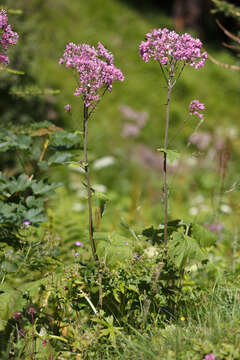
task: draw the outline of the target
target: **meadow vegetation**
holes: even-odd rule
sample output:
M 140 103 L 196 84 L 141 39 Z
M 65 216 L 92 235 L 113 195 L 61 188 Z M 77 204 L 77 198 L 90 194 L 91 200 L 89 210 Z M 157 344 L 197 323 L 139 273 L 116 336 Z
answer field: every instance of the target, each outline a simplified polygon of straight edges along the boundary
M 197 70 L 188 65 L 195 59 L 193 53 L 177 60 L 186 67 L 178 79 L 179 68 L 170 55 L 144 63 L 143 53 L 148 54 L 152 39 L 149 34 L 149 44 L 143 44 L 140 57 L 139 45 L 153 28 L 174 29 L 172 19 L 162 12 L 145 15 L 121 0 L 88 1 L 33 1 L 30 9 L 28 0 L 2 2 L 0 17 L 0 102 L 1 106 L 0 149 L 1 154 L 0 197 L 0 359 L 97 359 L 240 360 L 239 334 L 240 304 L 239 169 L 239 72 L 218 66 L 209 60 Z M 222 63 L 233 63 L 237 61 L 230 52 L 203 39 L 204 50 L 194 39 L 198 36 L 192 33 L 191 47 L 199 49 L 198 62 L 205 50 Z M 175 75 L 177 80 L 171 95 L 168 141 L 164 143 L 167 95 Z M 88 44 L 96 48 L 69 46 L 63 56 L 66 44 Z M 63 65 L 72 60 L 73 69 L 66 69 L 58 64 Z M 88 66 L 94 62 L 93 78 Z M 85 86 L 87 80 L 91 85 L 92 94 Z M 10 32 L 7 23 L 19 36 Z M 79 96 L 73 96 L 76 86 Z M 104 92 L 103 98 L 98 96 L 100 90 Z M 79 57 L 85 51 L 84 61 Z M 175 32 L 175 41 L 180 41 Z M 189 51 L 189 43 L 184 50 Z

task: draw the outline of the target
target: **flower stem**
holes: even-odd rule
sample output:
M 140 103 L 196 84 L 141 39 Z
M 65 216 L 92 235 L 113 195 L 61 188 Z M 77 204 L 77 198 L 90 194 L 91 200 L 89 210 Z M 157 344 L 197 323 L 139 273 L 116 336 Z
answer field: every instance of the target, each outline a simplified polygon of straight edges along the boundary
M 165 150 L 164 154 L 163 169 L 163 178 L 164 184 L 163 182 L 164 202 L 164 241 L 165 247 L 167 244 L 167 233 L 168 213 L 168 198 L 167 177 L 167 154 Z M 171 71 L 170 76 L 170 78 L 168 82 L 168 95 L 166 107 L 166 119 L 165 132 L 164 145 L 164 149 L 167 150 L 168 142 L 169 127 L 170 109 L 170 103 L 172 87 L 172 77 L 173 75 Z
M 95 262 L 98 263 L 98 256 L 97 256 L 95 243 L 93 235 L 94 232 L 93 227 L 92 204 L 92 199 L 91 188 L 89 172 L 88 160 L 87 149 L 87 137 L 88 121 L 89 117 L 88 108 L 84 103 L 84 119 L 83 124 L 84 144 L 84 165 L 85 175 L 87 183 L 88 200 L 89 220 L 89 236 L 92 252 L 93 257 Z

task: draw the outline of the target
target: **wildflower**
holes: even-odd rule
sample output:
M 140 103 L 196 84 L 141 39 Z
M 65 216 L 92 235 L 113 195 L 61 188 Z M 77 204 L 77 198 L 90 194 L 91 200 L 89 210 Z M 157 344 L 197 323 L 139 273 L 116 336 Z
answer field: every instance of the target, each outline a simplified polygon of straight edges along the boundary
M 214 233 L 218 233 L 222 232 L 223 228 L 224 228 L 224 224 L 219 222 L 214 221 L 213 223 L 206 223 L 205 226 L 206 227 L 212 232 Z
M 216 360 L 216 358 L 213 354 L 209 353 L 210 354 L 205 355 L 204 360 Z
M 181 321 L 185 321 L 185 317 L 183 316 L 181 317 L 180 318 Z
M 21 312 L 15 312 L 12 317 L 15 319 L 19 319 L 21 316 Z
M 87 44 L 82 44 L 76 45 L 72 43 L 67 44 L 63 56 L 59 61 L 59 65 L 65 64 L 66 68 L 71 68 L 77 71 L 79 78 L 79 87 L 75 89 L 74 95 L 78 97 L 82 97 L 85 106 L 95 108 L 97 103 L 101 99 L 100 91 L 103 87 L 102 95 L 107 90 L 111 93 L 113 81 L 120 80 L 118 81 L 123 81 L 124 77 L 121 71 L 114 66 L 114 58 L 112 54 L 106 50 L 104 46 L 99 42 L 96 48 L 92 47 Z
M 46 346 L 47 342 L 47 340 L 45 338 L 42 342 L 42 346 Z
M 27 220 L 26 221 L 25 220 L 23 224 L 27 227 L 32 224 L 31 223 L 31 222 Z
M 128 245 L 129 245 L 129 242 L 127 241 L 123 244 Z
M 134 137 L 138 136 L 140 132 L 140 130 L 138 126 L 134 124 L 128 123 L 126 123 L 123 128 L 122 132 L 122 136 L 125 137 L 133 136 Z
M 190 115 L 193 116 L 191 115 L 196 115 L 201 119 L 203 118 L 203 114 L 199 113 L 199 109 L 201 111 L 205 109 L 205 108 L 204 104 L 201 104 L 198 100 L 195 100 L 191 101 L 191 102 L 189 106 Z
M 64 108 L 67 113 L 71 113 L 72 106 L 69 104 L 68 104 L 64 106 Z
M 79 254 L 80 253 L 76 252 L 75 251 L 74 256 L 78 256 Z
M 7 25 L 8 20 L 6 11 L 2 8 L 0 11 L 0 48 L 3 52 L 7 52 L 9 47 L 9 45 L 15 45 L 17 42 L 19 36 L 16 32 L 12 31 L 11 25 Z M 9 58 L 5 55 L 1 53 L 0 54 L 0 64 L 2 63 L 6 65 L 10 64 L 9 63 Z
M 29 307 L 28 311 L 27 312 L 28 314 L 33 316 L 33 315 L 37 313 L 37 312 L 34 307 Z
M 182 35 L 177 34 L 175 31 L 171 31 L 166 28 L 162 29 L 155 29 L 151 32 L 146 34 L 146 40 L 141 42 L 140 47 L 140 55 L 145 62 L 147 62 L 152 58 L 158 61 L 161 65 L 166 66 L 174 64 L 178 61 L 182 61 L 184 64 L 188 64 L 195 67 L 197 69 L 203 66 L 207 58 L 207 52 L 201 52 L 202 44 L 200 40 L 193 38 L 190 34 L 186 33 Z
M 81 246 L 82 248 L 83 244 L 83 243 L 79 241 L 76 241 L 75 244 L 77 246 Z

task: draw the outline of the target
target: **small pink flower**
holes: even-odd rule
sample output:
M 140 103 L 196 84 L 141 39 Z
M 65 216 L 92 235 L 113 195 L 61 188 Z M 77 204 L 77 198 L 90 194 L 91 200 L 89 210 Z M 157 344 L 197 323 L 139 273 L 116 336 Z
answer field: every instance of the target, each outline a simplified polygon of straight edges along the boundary
M 71 113 L 72 106 L 69 104 L 68 104 L 64 106 L 64 108 L 67 113 Z
M 26 221 L 25 220 L 23 224 L 27 227 L 32 224 L 31 223 L 31 222 L 27 220 Z
M 79 247 L 79 246 L 82 247 L 83 245 L 83 243 L 79 241 L 77 241 L 76 240 L 75 245 Z
M 34 307 L 29 307 L 29 309 L 27 311 L 28 314 L 33 316 L 33 315 L 37 313 L 37 312 Z
M 15 312 L 12 317 L 15 319 L 19 319 L 21 316 L 21 312 Z
M 46 346 L 47 342 L 47 340 L 45 338 L 42 342 L 42 346 Z
M 209 353 L 210 354 L 205 355 L 204 360 L 216 360 L 216 358 L 213 354 Z
M 203 114 L 199 113 L 199 109 L 201 111 L 205 109 L 205 105 L 200 103 L 198 100 L 195 100 L 191 101 L 191 102 L 189 106 L 189 111 L 191 116 L 193 115 L 197 115 L 200 119 L 203 118 Z

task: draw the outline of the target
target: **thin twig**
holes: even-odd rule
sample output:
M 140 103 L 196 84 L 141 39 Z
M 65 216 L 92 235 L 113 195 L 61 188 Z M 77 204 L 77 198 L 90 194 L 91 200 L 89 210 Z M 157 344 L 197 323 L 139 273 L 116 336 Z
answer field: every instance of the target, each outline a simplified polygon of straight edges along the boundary
M 233 40 L 239 43 L 240 45 L 240 38 L 236 36 L 229 31 L 222 25 L 218 19 L 216 19 L 216 22 L 217 24 L 224 33 L 226 35 Z
M 219 61 L 214 58 L 208 53 L 208 57 L 211 61 L 217 65 L 218 65 L 227 69 L 234 70 L 240 71 L 238 70 L 240 70 L 240 66 L 235 65 L 231 65 L 219 62 Z

